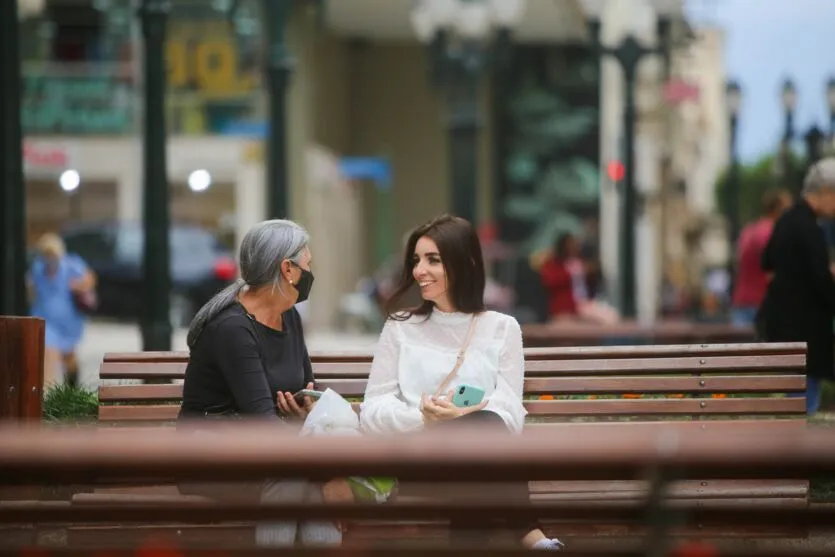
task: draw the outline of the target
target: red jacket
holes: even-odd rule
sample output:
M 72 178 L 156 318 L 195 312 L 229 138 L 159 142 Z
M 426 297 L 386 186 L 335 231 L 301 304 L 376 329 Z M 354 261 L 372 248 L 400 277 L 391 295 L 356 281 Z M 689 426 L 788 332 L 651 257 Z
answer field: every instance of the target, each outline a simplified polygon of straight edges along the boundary
M 550 316 L 567 315 L 577 315 L 577 304 L 574 295 L 572 277 L 567 267 L 563 261 L 550 257 L 542 266 L 539 271 L 542 284 L 546 288 L 548 295 L 548 308 Z
M 737 267 L 737 276 L 735 282 L 732 303 L 733 307 L 759 307 L 765 296 L 768 284 L 767 274 L 761 269 L 761 258 L 772 232 L 774 224 L 772 220 L 767 218 L 763 218 L 759 220 L 749 224 L 743 229 L 738 240 Z

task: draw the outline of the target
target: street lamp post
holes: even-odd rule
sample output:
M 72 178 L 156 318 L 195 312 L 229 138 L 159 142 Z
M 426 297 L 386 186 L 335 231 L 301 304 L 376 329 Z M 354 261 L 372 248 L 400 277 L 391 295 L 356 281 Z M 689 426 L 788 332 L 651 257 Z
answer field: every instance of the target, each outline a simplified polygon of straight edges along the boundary
M 170 215 L 166 152 L 165 91 L 165 76 L 164 53 L 166 23 L 170 7 L 170 0 L 142 0 L 139 11 L 141 21 L 143 40 L 144 120 L 143 149 L 144 176 L 143 207 L 144 248 L 143 255 L 143 309 L 140 317 L 143 351 L 166 351 L 171 349 L 172 328 L 169 313 L 169 299 L 171 286 L 170 271 L 170 246 L 169 239 Z
M 728 111 L 730 128 L 729 147 L 729 168 L 725 194 L 726 198 L 726 207 L 728 227 L 728 235 L 729 255 L 727 265 L 728 275 L 732 286 L 735 275 L 735 260 L 734 251 L 739 233 L 740 226 L 739 211 L 740 184 L 739 171 L 738 142 L 738 120 L 742 97 L 741 86 L 735 81 L 729 81 L 726 87 L 726 103 Z
M 277 219 L 289 218 L 289 180 L 287 134 L 287 94 L 295 62 L 291 56 L 286 41 L 285 30 L 291 15 L 293 0 L 261 0 L 261 13 L 263 21 L 263 32 L 266 49 L 266 61 L 264 72 L 269 104 L 268 109 L 267 143 L 265 153 L 267 171 L 266 188 L 266 218 Z M 233 26 L 237 26 L 239 17 L 243 11 L 244 0 L 231 0 L 227 14 Z
M 822 152 L 823 142 L 826 137 L 825 135 L 816 124 L 812 124 L 804 136 L 804 140 L 806 148 L 807 158 L 807 168 L 811 168 L 822 156 Z
M 26 256 L 25 193 L 22 163 L 21 85 L 21 72 L 18 17 L 18 2 L 11 0 L 0 1 L 0 81 L 3 85 L 0 89 L 0 315 L 24 315 L 28 313 L 25 288 Z
M 620 250 L 620 286 L 621 314 L 628 319 L 636 318 L 637 312 L 636 283 L 636 236 L 635 223 L 638 206 L 638 194 L 635 182 L 635 142 L 636 104 L 635 93 L 638 64 L 647 55 L 665 55 L 669 51 L 670 21 L 666 16 L 658 19 L 658 33 L 662 44 L 651 48 L 643 46 L 634 36 L 628 35 L 615 47 L 607 47 L 600 43 L 600 21 L 594 20 L 589 21 L 589 30 L 593 47 L 599 55 L 611 56 L 621 65 L 625 82 L 624 88 L 625 92 L 623 122 L 625 146 L 624 151 L 624 191 L 621 216 Z
M 266 154 L 267 168 L 267 218 L 284 219 L 289 216 L 288 189 L 287 122 L 286 99 L 294 62 L 289 54 L 284 31 L 291 7 L 291 0 L 263 0 L 265 23 L 265 32 L 268 48 L 266 73 L 269 102 L 269 122 Z
M 510 45 L 510 33 L 524 15 L 526 0 L 421 0 L 415 4 L 411 14 L 413 28 L 419 39 L 429 46 L 432 69 L 432 81 L 446 89 L 449 111 L 448 121 L 449 137 L 451 206 L 454 213 L 476 224 L 477 196 L 477 143 L 479 127 L 478 83 L 489 67 L 499 65 L 506 60 Z
M 789 78 L 786 78 L 782 86 L 781 93 L 781 100 L 784 111 L 784 132 L 781 143 L 782 175 L 784 182 L 784 186 L 795 188 L 793 173 L 791 153 L 791 142 L 795 136 L 794 127 L 794 114 L 796 107 L 798 94 L 793 81 Z

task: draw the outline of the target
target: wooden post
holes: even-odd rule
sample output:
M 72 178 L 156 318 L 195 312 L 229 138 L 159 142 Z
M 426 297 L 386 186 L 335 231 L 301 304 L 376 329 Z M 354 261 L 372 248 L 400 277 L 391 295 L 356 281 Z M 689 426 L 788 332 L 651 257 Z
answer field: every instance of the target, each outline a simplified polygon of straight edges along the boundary
M 0 316 L 0 420 L 14 420 L 41 421 L 44 362 L 45 325 L 43 318 Z

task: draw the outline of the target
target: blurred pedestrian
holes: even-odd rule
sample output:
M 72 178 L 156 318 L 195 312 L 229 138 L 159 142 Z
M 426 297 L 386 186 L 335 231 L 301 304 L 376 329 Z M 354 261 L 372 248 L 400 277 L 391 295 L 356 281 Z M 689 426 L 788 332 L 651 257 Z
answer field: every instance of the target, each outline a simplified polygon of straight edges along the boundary
M 754 324 L 756 314 L 765 296 L 768 280 L 767 274 L 761 267 L 762 254 L 770 238 L 775 221 L 791 204 L 791 195 L 786 189 L 769 189 L 762 197 L 762 216 L 757 220 L 746 225 L 741 232 L 737 245 L 737 274 L 732 295 L 731 318 L 733 324 L 740 326 L 750 326 Z
M 771 342 L 785 342 L 798 341 L 807 343 L 807 413 L 812 414 L 819 408 L 821 397 L 821 382 L 832 378 L 835 359 L 833 352 L 833 318 L 835 314 L 835 283 L 823 231 L 817 219 L 835 217 L 835 157 L 829 157 L 814 164 L 806 174 L 800 199 L 778 219 L 762 258 L 763 271 L 773 274 L 759 315 L 765 340 Z
M 579 321 L 597 324 L 611 324 L 620 321 L 616 310 L 604 302 L 593 298 L 589 288 L 589 268 L 581 257 L 581 245 L 578 238 L 570 233 L 563 233 L 558 237 L 551 256 L 539 267 L 540 279 L 548 294 L 548 304 L 549 316 L 552 321 Z
M 44 385 L 58 384 L 65 380 L 76 385 L 78 374 L 78 364 L 76 349 L 82 338 L 86 321 L 85 311 L 93 310 L 96 281 L 95 276 L 81 257 L 67 252 L 61 237 L 49 232 L 37 241 L 37 252 L 31 264 L 27 280 L 32 315 L 45 320 L 45 340 Z

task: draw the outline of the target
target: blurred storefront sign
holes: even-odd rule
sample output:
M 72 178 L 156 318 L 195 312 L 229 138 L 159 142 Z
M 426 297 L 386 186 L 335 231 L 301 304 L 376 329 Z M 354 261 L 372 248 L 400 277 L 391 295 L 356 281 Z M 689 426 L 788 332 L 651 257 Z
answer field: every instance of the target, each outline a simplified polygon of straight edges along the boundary
M 41 135 L 111 135 L 128 133 L 132 128 L 133 90 L 128 78 L 123 77 L 125 68 L 85 64 L 72 67 L 51 65 L 25 66 L 23 74 L 22 122 L 25 133 Z
M 261 68 L 258 48 L 254 41 L 236 37 L 225 18 L 218 16 L 209 18 L 175 19 L 170 20 L 166 47 L 167 75 L 169 91 L 168 99 L 170 122 L 173 132 L 188 135 L 196 135 L 225 133 L 225 129 L 233 123 L 250 120 L 255 114 L 260 88 Z
M 173 89 L 197 91 L 207 95 L 215 95 L 226 97 L 244 93 L 251 93 L 258 85 L 259 72 L 256 59 L 242 54 L 239 46 L 224 20 L 218 21 L 173 21 L 170 30 L 170 38 L 167 42 L 168 84 Z
M 663 91 L 665 100 L 668 104 L 675 105 L 688 101 L 697 101 L 700 97 L 700 89 L 698 85 L 679 78 L 675 78 L 668 81 L 664 86 Z
M 74 168 L 74 158 L 72 154 L 72 149 L 63 145 L 40 145 L 32 141 L 24 141 L 23 150 L 24 173 L 28 176 L 38 177 L 55 176 L 70 168 Z

